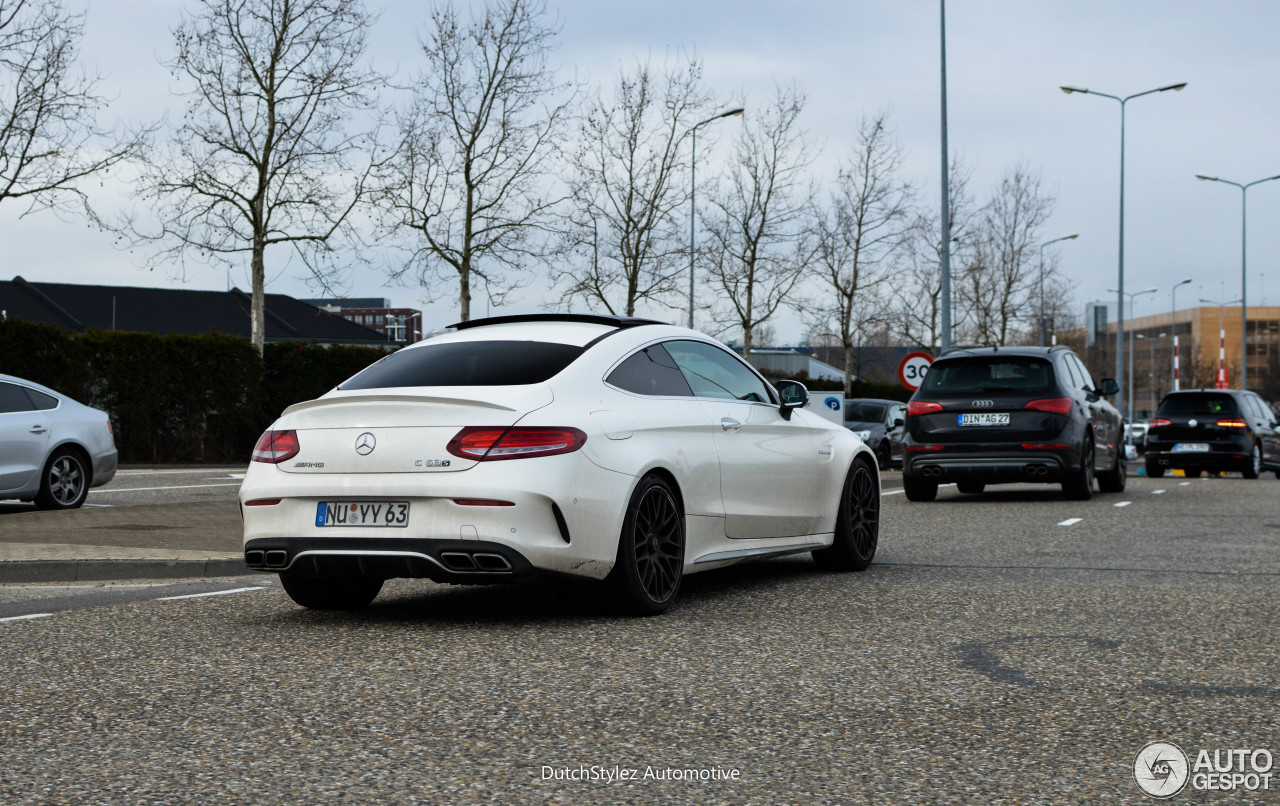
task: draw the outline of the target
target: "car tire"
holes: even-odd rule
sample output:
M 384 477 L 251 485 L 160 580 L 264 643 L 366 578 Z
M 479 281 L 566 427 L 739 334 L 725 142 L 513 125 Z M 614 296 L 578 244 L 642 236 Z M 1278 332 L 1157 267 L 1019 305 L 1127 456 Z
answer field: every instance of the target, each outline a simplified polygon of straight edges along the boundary
M 620 610 L 633 615 L 657 615 L 668 609 L 678 594 L 682 580 L 685 555 L 685 519 L 679 500 L 669 483 L 658 475 L 647 475 L 640 480 L 628 504 L 619 541 L 615 565 L 606 580 Z
M 1157 465 L 1150 461 L 1146 461 L 1146 475 L 1151 478 L 1162 478 L 1165 473 L 1165 469 Z
M 908 477 L 904 477 L 903 482 L 905 495 L 908 500 L 914 502 L 929 502 L 935 500 L 938 489 L 938 483 Z
M 863 571 L 871 564 L 877 547 L 881 496 L 878 482 L 869 462 L 861 457 L 854 461 L 844 483 L 837 512 L 833 546 L 812 552 L 813 559 L 821 569 L 834 571 Z
M 1189 478 L 1201 478 L 1203 471 L 1200 469 L 1183 469 L 1184 477 Z
M 296 572 L 279 572 L 281 584 L 290 598 L 298 605 L 316 610 L 355 610 L 367 606 L 379 594 L 385 580 L 362 577 L 333 577 L 325 578 L 304 576 Z
M 1249 464 L 1242 469 L 1242 475 L 1247 479 L 1258 479 L 1261 473 L 1262 461 L 1262 457 L 1260 444 L 1254 443 Z
M 39 491 L 34 500 L 38 508 L 48 510 L 74 509 L 80 507 L 86 499 L 91 479 L 87 463 L 83 454 L 73 448 L 62 448 L 53 452 L 43 467 Z
M 1097 478 L 1099 490 L 1106 493 L 1123 493 L 1127 483 L 1127 461 L 1122 451 L 1117 453 L 1114 467 L 1110 470 L 1098 475 Z
M 1093 492 L 1094 466 L 1094 453 L 1093 438 L 1091 434 L 1087 434 L 1085 445 L 1081 457 L 1080 469 L 1062 483 L 1064 497 L 1068 500 L 1090 500 Z
M 985 483 L 977 482 L 957 482 L 957 488 L 960 493 L 965 494 L 981 494 L 985 489 Z
M 879 470 L 883 471 L 889 469 L 891 464 L 891 452 L 886 440 L 882 442 L 876 452 L 877 464 Z

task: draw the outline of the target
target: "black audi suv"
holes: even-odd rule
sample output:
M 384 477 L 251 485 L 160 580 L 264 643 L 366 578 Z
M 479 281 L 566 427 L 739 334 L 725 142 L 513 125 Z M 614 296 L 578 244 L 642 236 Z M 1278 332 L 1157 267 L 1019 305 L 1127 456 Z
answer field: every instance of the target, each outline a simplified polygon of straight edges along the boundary
M 1091 498 L 1095 476 L 1102 492 L 1120 492 L 1125 488 L 1127 468 L 1123 441 L 1123 420 L 1116 408 L 1103 398 L 1119 391 L 1114 379 L 1105 379 L 1097 385 L 1075 353 L 1062 345 L 1048 348 L 959 348 L 943 354 L 929 369 L 921 385 L 908 403 L 903 476 L 906 496 L 913 501 L 933 501 L 940 483 L 955 482 L 961 493 L 981 493 L 988 484 L 1023 482 L 1061 484 L 1066 498 L 1080 500 Z
M 1182 469 L 1187 476 L 1196 477 L 1204 471 L 1240 471 L 1245 478 L 1256 479 L 1263 470 L 1270 469 L 1280 478 L 1280 425 L 1273 410 L 1254 392 L 1236 390 L 1189 390 L 1170 393 L 1164 398 L 1149 425 L 1146 447 L 1146 470 L 1148 475 L 1159 478 L 1167 470 Z

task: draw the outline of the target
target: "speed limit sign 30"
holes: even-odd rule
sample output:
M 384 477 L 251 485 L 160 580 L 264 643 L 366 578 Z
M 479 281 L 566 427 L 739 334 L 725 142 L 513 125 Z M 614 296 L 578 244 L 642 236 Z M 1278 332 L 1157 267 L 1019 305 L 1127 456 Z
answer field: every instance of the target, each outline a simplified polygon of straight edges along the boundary
M 934 359 L 930 354 L 923 352 L 911 352 L 902 359 L 898 371 L 899 380 L 904 386 L 912 390 L 918 389 Z

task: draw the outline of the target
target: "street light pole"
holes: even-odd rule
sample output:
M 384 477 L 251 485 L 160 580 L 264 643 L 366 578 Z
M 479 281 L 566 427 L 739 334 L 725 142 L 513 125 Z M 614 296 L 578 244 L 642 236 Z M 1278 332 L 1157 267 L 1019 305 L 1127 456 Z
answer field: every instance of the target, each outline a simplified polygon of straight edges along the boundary
M 1039 282 L 1040 306 L 1040 346 L 1044 347 L 1047 343 L 1046 328 L 1045 297 L 1044 284 L 1044 248 L 1049 245 L 1061 241 L 1070 240 L 1078 238 L 1078 234 L 1073 234 L 1044 242 L 1040 247 Z
M 1124 258 L 1124 223 L 1125 135 L 1125 110 L 1128 101 L 1145 95 L 1172 90 L 1179 91 L 1186 87 L 1186 81 L 1153 89 L 1123 97 L 1112 95 L 1074 86 L 1060 86 L 1063 92 L 1069 94 L 1075 93 L 1090 94 L 1115 100 L 1120 103 L 1121 111 L 1120 144 L 1119 241 L 1118 278 L 1117 296 L 1119 311 L 1116 346 L 1116 375 L 1118 380 L 1124 376 L 1123 337 Z M 1125 394 L 1123 389 L 1117 403 L 1118 409 L 1124 406 Z
M 1176 292 L 1179 287 L 1191 283 L 1191 278 L 1187 278 L 1171 287 L 1171 309 L 1170 334 L 1173 340 L 1173 347 L 1171 353 L 1172 391 L 1179 391 L 1178 354 L 1178 339 L 1176 329 Z
M 1241 200 L 1242 208 L 1241 235 L 1242 239 L 1241 252 L 1241 311 L 1242 315 L 1241 328 L 1241 368 L 1240 377 L 1242 390 L 1248 389 L 1247 350 L 1247 287 L 1246 254 L 1247 235 L 1246 231 L 1247 215 L 1247 191 L 1250 187 L 1264 182 L 1280 179 L 1280 175 L 1269 177 L 1245 184 L 1210 176 L 1197 174 L 1196 178 L 1203 181 L 1213 181 L 1231 185 L 1241 189 L 1242 195 Z
M 1128 392 L 1124 397 L 1128 404 L 1128 423 L 1133 421 L 1133 402 L 1132 398 L 1133 388 L 1133 340 L 1132 333 L 1129 342 L 1129 371 L 1127 383 Z M 1121 303 L 1118 326 L 1123 324 L 1124 317 L 1123 298 L 1128 296 L 1129 300 L 1130 319 L 1133 319 L 1134 299 L 1138 296 L 1151 293 L 1157 293 L 1158 289 L 1153 287 L 1142 291 L 1127 293 L 1120 291 Z M 1123 350 L 1123 344 L 1118 344 L 1118 351 Z M 1117 289 L 1108 289 L 1109 292 L 1117 292 Z
M 697 130 L 702 126 L 723 118 L 742 115 L 744 108 L 736 108 L 711 117 L 696 124 L 690 129 L 691 139 L 691 170 L 690 221 L 689 276 L 688 326 L 691 330 L 694 326 L 695 289 L 695 272 L 694 267 L 696 239 L 695 223 L 696 219 L 696 144 Z
M 940 34 L 941 60 L 941 236 L 940 269 L 941 335 L 939 353 L 944 352 L 952 346 L 952 314 L 950 250 L 951 234 L 949 187 L 949 173 L 946 73 L 945 0 L 939 0 L 941 17 Z

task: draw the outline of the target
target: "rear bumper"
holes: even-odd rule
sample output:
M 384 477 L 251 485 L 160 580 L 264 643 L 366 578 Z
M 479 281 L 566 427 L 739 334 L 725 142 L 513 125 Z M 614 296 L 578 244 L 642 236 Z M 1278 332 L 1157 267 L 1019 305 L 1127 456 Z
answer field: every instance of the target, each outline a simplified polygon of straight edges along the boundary
M 1015 483 L 1060 483 L 1072 473 L 1079 471 L 1079 457 L 1075 451 L 1033 451 L 1023 450 L 1018 452 L 970 454 L 951 454 L 940 452 L 933 455 L 905 451 L 904 477 L 938 483 L 964 481 L 978 482 L 986 484 Z
M 274 572 L 288 571 L 310 577 L 429 578 L 437 582 L 466 583 L 515 582 L 534 573 L 534 567 L 521 553 L 508 546 L 493 542 L 416 538 L 356 538 L 344 537 L 324 538 L 282 537 L 250 539 L 244 546 L 245 564 L 252 570 Z
M 1196 453 L 1182 452 L 1150 451 L 1144 456 L 1148 465 L 1166 469 L 1189 469 L 1235 471 L 1247 469 L 1251 466 L 1251 446 L 1247 449 L 1236 449 L 1231 453 L 1218 451 Z

